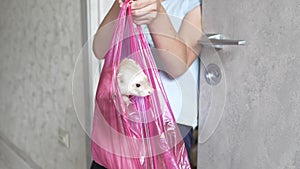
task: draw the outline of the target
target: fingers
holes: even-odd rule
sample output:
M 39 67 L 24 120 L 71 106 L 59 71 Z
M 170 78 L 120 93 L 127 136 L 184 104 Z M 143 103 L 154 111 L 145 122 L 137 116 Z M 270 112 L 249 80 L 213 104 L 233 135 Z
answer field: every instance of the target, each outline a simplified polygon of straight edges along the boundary
M 152 22 L 156 17 L 157 14 L 153 12 L 151 13 L 149 13 L 145 15 L 138 17 L 133 16 L 133 20 L 135 24 L 139 25 L 148 24 Z
M 132 15 L 136 17 L 138 17 L 149 14 L 150 13 L 157 12 L 157 5 L 155 4 L 150 4 L 142 8 L 132 9 Z
M 122 1 L 124 0 L 118 0 L 119 6 L 121 8 L 124 2 Z
M 120 8 L 121 8 L 125 1 L 126 0 L 118 0 L 118 1 Z M 132 1 L 133 0 L 131 0 L 131 1 Z
M 132 4 L 131 5 L 132 9 L 140 9 L 151 4 L 155 4 L 161 1 L 157 0 L 131 0 Z M 120 6 L 122 6 L 123 2 L 124 4 L 123 0 L 117 0 Z
M 133 10 L 137 9 L 141 9 L 145 8 L 145 7 L 150 5 L 157 4 L 157 0 L 135 0 L 137 1 L 133 1 L 131 5 L 131 7 Z
M 134 23 L 138 25 L 146 24 L 150 24 L 157 16 L 158 11 L 158 7 L 157 0 L 136 0 L 138 1 L 133 1 L 131 5 L 132 7 L 132 14 Z
M 157 17 L 159 1 L 157 0 L 132 0 L 131 3 L 132 15 L 134 23 L 138 25 L 144 24 L 148 24 L 150 23 Z M 123 1 L 121 0 L 117 0 L 121 8 L 123 4 Z
M 131 9 L 134 10 L 142 9 L 148 6 L 155 7 L 153 6 L 157 7 L 157 5 L 158 1 L 156 0 L 131 0 Z M 117 0 L 119 4 L 119 5 L 121 8 L 124 2 L 123 1 L 123 0 Z

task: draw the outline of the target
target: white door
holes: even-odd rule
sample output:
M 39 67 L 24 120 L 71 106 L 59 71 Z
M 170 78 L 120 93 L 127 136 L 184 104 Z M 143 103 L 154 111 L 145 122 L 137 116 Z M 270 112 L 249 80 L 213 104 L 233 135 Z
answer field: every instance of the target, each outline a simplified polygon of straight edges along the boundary
M 202 52 L 202 58 L 200 98 L 200 125 L 198 155 L 198 169 L 300 169 L 300 163 L 300 0 L 294 0 L 283 1 L 277 0 L 203 0 L 203 28 L 206 33 L 220 33 L 229 39 L 242 39 L 247 41 L 246 46 L 224 46 L 222 50 L 206 47 Z M 207 82 L 205 78 L 205 68 L 209 67 L 211 72 L 206 74 Z M 216 73 L 218 66 L 221 74 Z M 215 78 L 221 77 L 220 83 Z M 212 85 L 207 84 L 212 79 Z

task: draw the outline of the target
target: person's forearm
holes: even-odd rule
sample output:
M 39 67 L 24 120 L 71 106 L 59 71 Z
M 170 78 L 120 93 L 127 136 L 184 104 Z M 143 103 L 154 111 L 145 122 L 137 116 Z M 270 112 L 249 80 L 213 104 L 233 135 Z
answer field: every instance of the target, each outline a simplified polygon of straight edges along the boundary
M 110 46 L 111 42 L 110 42 L 112 38 L 114 30 L 120 9 L 119 4 L 117 1 L 115 1 L 112 7 L 100 25 L 94 37 L 93 44 L 93 49 L 95 56 L 99 59 L 103 59 Z
M 158 51 L 158 56 L 163 65 L 167 72 L 171 74 L 171 76 L 177 77 L 178 76 L 182 74 L 187 69 L 190 64 L 188 60 L 188 57 L 186 57 L 189 51 L 188 47 L 186 46 L 184 41 L 181 39 L 179 35 L 174 28 L 171 22 L 169 17 L 166 13 L 164 8 L 161 6 L 159 10 L 159 13 L 156 19 L 150 24 L 148 26 L 155 46 Z

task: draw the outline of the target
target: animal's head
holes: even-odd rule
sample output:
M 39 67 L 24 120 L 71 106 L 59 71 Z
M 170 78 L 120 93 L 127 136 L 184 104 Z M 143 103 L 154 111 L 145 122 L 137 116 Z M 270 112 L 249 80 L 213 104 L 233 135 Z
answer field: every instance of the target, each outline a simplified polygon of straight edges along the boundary
M 122 95 L 146 96 L 147 96 L 153 93 L 153 89 L 147 77 L 144 73 L 142 69 L 134 60 L 130 59 L 124 59 L 120 64 L 120 66 L 118 72 L 118 84 Z
M 153 93 L 154 90 L 151 85 L 147 77 L 142 70 L 141 72 L 137 72 L 137 73 L 133 75 L 125 74 L 119 74 L 118 77 L 118 84 L 122 94 L 126 95 L 143 96 L 141 97 L 147 96 Z
M 145 75 L 143 71 L 139 72 L 135 75 L 132 78 L 128 84 L 128 87 L 129 95 L 142 96 L 147 96 L 153 93 L 154 90 L 151 85 L 146 75 Z

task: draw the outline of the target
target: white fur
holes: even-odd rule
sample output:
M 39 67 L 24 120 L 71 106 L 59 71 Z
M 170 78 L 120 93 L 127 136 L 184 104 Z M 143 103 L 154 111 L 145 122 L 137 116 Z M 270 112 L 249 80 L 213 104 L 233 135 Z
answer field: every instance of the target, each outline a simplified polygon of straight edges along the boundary
M 128 106 L 130 104 L 130 100 L 129 100 L 128 96 L 132 95 L 133 96 L 147 96 L 153 93 L 153 89 L 147 77 L 144 73 L 141 67 L 135 61 L 131 59 L 126 58 L 121 61 L 121 62 L 119 66 L 117 78 L 118 84 L 118 86 L 125 102 Z

